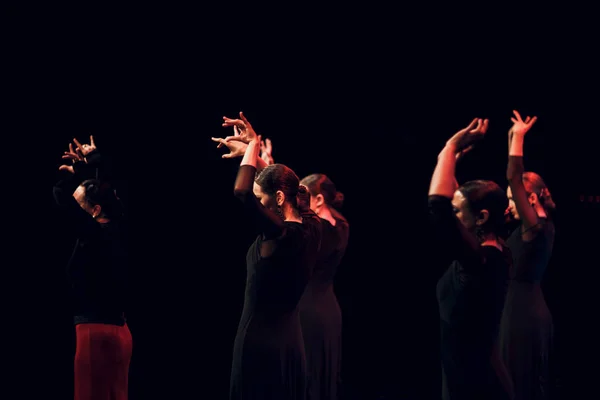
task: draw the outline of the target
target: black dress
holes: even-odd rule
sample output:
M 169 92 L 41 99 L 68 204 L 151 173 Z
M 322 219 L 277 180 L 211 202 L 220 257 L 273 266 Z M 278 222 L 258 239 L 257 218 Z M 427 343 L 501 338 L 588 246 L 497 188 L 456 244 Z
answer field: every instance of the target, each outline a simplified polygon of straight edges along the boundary
M 551 256 L 554 239 L 554 226 L 552 222 L 541 220 L 536 237 L 530 242 L 523 241 L 521 225 L 512 233 L 507 242 L 514 257 L 514 268 L 511 272 L 511 276 L 500 333 L 500 346 L 503 358 L 512 378 L 517 400 L 525 399 L 536 400 L 549 398 L 550 383 L 549 357 L 553 335 L 553 324 L 552 317 L 544 298 L 540 283 Z
M 340 392 L 341 376 L 342 314 L 333 287 L 333 282 L 335 274 L 347 247 L 349 230 L 349 226 L 346 220 L 336 218 L 336 226 L 331 225 L 328 220 L 322 220 L 322 231 L 321 248 L 318 261 L 310 281 L 300 302 L 300 316 L 305 347 L 307 368 L 307 400 L 337 400 Z
M 429 196 L 430 218 L 443 241 L 438 241 L 445 251 L 453 260 L 450 266 L 439 280 L 437 286 L 437 294 L 440 317 L 441 339 L 441 355 L 443 375 L 442 399 L 465 400 L 500 399 L 507 398 L 498 378 L 498 367 L 492 363 L 492 352 L 496 341 L 506 293 L 510 261 L 509 249 L 503 252 L 493 246 L 480 246 L 476 239 L 467 233 L 454 215 L 451 200 L 441 196 Z
M 247 252 L 247 275 L 244 305 L 234 344 L 230 389 L 230 400 L 304 400 L 306 388 L 306 371 L 304 347 L 298 311 L 298 303 L 309 280 L 311 271 L 315 264 L 320 243 L 320 221 L 313 212 L 303 215 L 303 222 L 286 222 L 262 206 L 251 191 L 256 170 L 253 166 L 240 166 L 236 183 L 236 193 L 242 198 L 247 210 L 255 219 L 261 232 Z

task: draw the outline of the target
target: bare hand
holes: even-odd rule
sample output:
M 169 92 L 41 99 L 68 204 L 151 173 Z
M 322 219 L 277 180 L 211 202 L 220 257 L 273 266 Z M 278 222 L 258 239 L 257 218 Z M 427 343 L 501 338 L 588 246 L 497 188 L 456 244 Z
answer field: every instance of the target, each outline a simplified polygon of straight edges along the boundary
M 248 145 L 242 141 L 234 140 L 227 141 L 223 138 L 216 138 L 212 137 L 211 140 L 218 143 L 217 148 L 220 148 L 224 146 L 228 148 L 230 152 L 222 155 L 222 158 L 231 158 L 240 157 L 244 155 Z M 240 134 L 236 126 L 234 124 L 234 136 L 239 136 Z
M 85 157 L 90 153 L 95 150 L 96 150 L 96 146 L 94 140 L 93 135 L 90 135 L 90 144 L 84 144 L 82 145 L 75 137 L 73 140 L 77 147 L 77 150 Z
M 515 118 L 511 118 L 513 125 L 509 131 L 509 137 L 512 137 L 513 134 L 521 135 L 525 135 L 537 120 L 536 116 L 533 117 L 527 116 L 524 122 L 517 110 L 513 110 L 513 114 L 515 115 Z
M 447 141 L 447 145 L 453 145 L 457 153 L 459 153 L 474 145 L 475 143 L 483 138 L 488 129 L 489 119 L 474 118 L 467 127 L 459 131 Z
M 223 117 L 224 121 L 222 125 L 224 127 L 236 126 L 239 131 L 239 135 L 229 136 L 225 138 L 225 141 L 241 141 L 247 144 L 253 140 L 257 140 L 257 135 L 249 122 L 245 117 L 241 111 L 240 114 L 240 119 L 232 119 L 227 117 Z
M 80 150 L 79 149 L 73 150 L 73 146 L 70 142 L 69 145 L 69 151 L 64 152 L 64 155 L 61 157 L 64 159 L 70 159 L 74 163 L 78 161 L 84 161 L 84 157 Z
M 456 160 L 457 162 L 464 157 L 464 155 L 473 149 L 474 145 L 471 145 L 461 151 L 457 152 L 456 155 Z
M 262 139 L 260 143 L 261 157 L 265 162 L 268 165 L 274 164 L 274 160 L 272 156 L 272 144 L 271 140 L 267 138 L 264 142 Z

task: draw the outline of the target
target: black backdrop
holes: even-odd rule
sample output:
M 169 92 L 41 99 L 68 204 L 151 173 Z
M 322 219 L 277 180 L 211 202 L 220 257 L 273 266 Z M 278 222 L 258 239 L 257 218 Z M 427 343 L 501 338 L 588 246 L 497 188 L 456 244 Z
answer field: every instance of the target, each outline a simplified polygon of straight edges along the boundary
M 35 26 L 43 17 L 27 18 L 15 12 L 14 50 L 7 117 L 9 133 L 6 144 L 21 162 L 7 162 L 17 196 L 8 196 L 18 211 L 9 214 L 10 237 L 4 241 L 9 265 L 16 265 L 5 284 L 18 318 L 8 350 L 15 358 L 13 373 L 25 399 L 50 393 L 61 399 L 71 397 L 74 341 L 64 269 L 73 242 L 52 206 L 51 190 L 63 150 L 73 137 L 85 140 L 94 133 L 98 146 L 116 159 L 119 169 L 116 183 L 132 219 L 130 262 L 135 273 L 134 302 L 128 321 L 135 341 L 130 380 L 131 399 L 168 398 L 226 398 L 232 344 L 242 304 L 245 274 L 244 255 L 254 236 L 231 192 L 239 160 L 224 160 L 209 138 L 231 133 L 220 126 L 222 115 L 234 116 L 242 109 L 260 134 L 273 140 L 275 160 L 293 168 L 300 177 L 316 171 L 328 174 L 347 197 L 343 212 L 351 223 L 351 240 L 336 285 L 344 315 L 344 379 L 346 392 L 354 399 L 435 399 L 439 392 L 438 325 L 434 286 L 444 267 L 435 263 L 435 244 L 429 241 L 424 216 L 429 178 L 444 140 L 475 117 L 490 118 L 488 138 L 459 166 L 459 180 L 488 177 L 505 186 L 506 136 L 512 109 L 540 118 L 526 140 L 526 168 L 540 173 L 548 182 L 560 210 L 555 254 L 544 284 L 557 328 L 557 375 L 561 393 L 570 395 L 589 386 L 595 370 L 586 363 L 598 353 L 593 340 L 594 292 L 598 276 L 595 250 L 600 204 L 587 198 L 599 194 L 594 143 L 597 78 L 587 51 L 586 34 L 566 37 L 542 24 L 514 33 L 522 48 L 516 56 L 512 35 L 496 36 L 492 28 L 435 31 L 413 30 L 409 36 L 382 17 L 381 25 L 362 15 L 363 23 L 348 26 L 336 20 L 319 21 L 309 30 L 297 21 L 286 38 L 282 25 L 275 32 L 262 25 L 251 31 L 260 37 L 247 39 L 248 27 L 234 35 L 226 24 L 201 28 L 182 11 L 138 30 L 132 19 L 111 25 L 100 18 L 75 19 L 73 30 L 56 23 L 28 34 L 20 22 Z

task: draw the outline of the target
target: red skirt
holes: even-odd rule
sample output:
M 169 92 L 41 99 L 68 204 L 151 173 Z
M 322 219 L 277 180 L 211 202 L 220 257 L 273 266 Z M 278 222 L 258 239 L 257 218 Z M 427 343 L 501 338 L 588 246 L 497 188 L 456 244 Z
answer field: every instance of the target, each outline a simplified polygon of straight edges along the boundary
M 128 400 L 128 374 L 132 351 L 132 337 L 127 325 L 122 326 L 94 323 L 76 324 L 76 351 L 74 363 L 74 381 L 75 385 L 74 400 Z

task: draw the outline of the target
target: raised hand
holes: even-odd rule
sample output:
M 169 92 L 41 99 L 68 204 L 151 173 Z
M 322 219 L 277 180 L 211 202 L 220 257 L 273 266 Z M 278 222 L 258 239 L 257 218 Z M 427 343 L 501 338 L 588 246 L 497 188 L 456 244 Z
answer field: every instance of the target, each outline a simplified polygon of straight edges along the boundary
M 509 135 L 515 134 L 520 135 L 525 135 L 537 120 L 536 116 L 533 117 L 527 116 L 523 122 L 521 115 L 516 110 L 512 110 L 515 117 L 511 118 L 513 125 L 509 131 Z
M 72 143 L 69 143 L 69 150 L 64 152 L 62 159 L 71 160 L 73 164 L 79 161 L 84 161 L 84 157 L 82 153 L 77 149 L 73 149 Z M 74 170 L 72 165 L 65 165 L 67 164 L 59 166 L 59 170 L 63 171 L 67 171 L 74 174 Z
M 79 151 L 83 156 L 84 157 L 86 156 L 93 151 L 96 150 L 96 146 L 94 140 L 93 135 L 90 135 L 90 144 L 84 144 L 82 145 L 75 137 L 73 140 L 77 147 L 77 151 Z
M 265 162 L 268 165 L 274 164 L 274 160 L 272 156 L 272 144 L 271 140 L 267 138 L 264 142 L 261 139 L 260 146 L 261 154 L 260 156 Z
M 232 119 L 224 116 L 223 119 L 224 121 L 222 125 L 224 127 L 236 126 L 239 131 L 239 135 L 229 136 L 225 138 L 225 141 L 239 141 L 243 142 L 247 144 L 253 140 L 257 140 L 257 135 L 249 122 L 245 117 L 241 111 L 240 114 L 240 119 Z
M 468 148 L 473 146 L 475 143 L 483 138 L 488 129 L 489 119 L 474 118 L 467 127 L 459 131 L 447 141 L 447 145 L 452 145 L 455 149 L 457 154 L 468 151 Z
M 473 149 L 474 145 L 471 145 L 466 148 L 456 153 L 456 160 L 457 162 L 464 157 L 464 155 Z
M 231 158 L 240 157 L 244 155 L 248 145 L 242 141 L 234 140 L 227 141 L 226 139 L 222 138 L 216 138 L 212 137 L 211 140 L 218 143 L 217 148 L 220 148 L 224 146 L 228 148 L 230 152 L 222 155 L 222 158 Z M 234 136 L 239 136 L 240 133 L 236 125 L 233 126 L 234 132 Z

